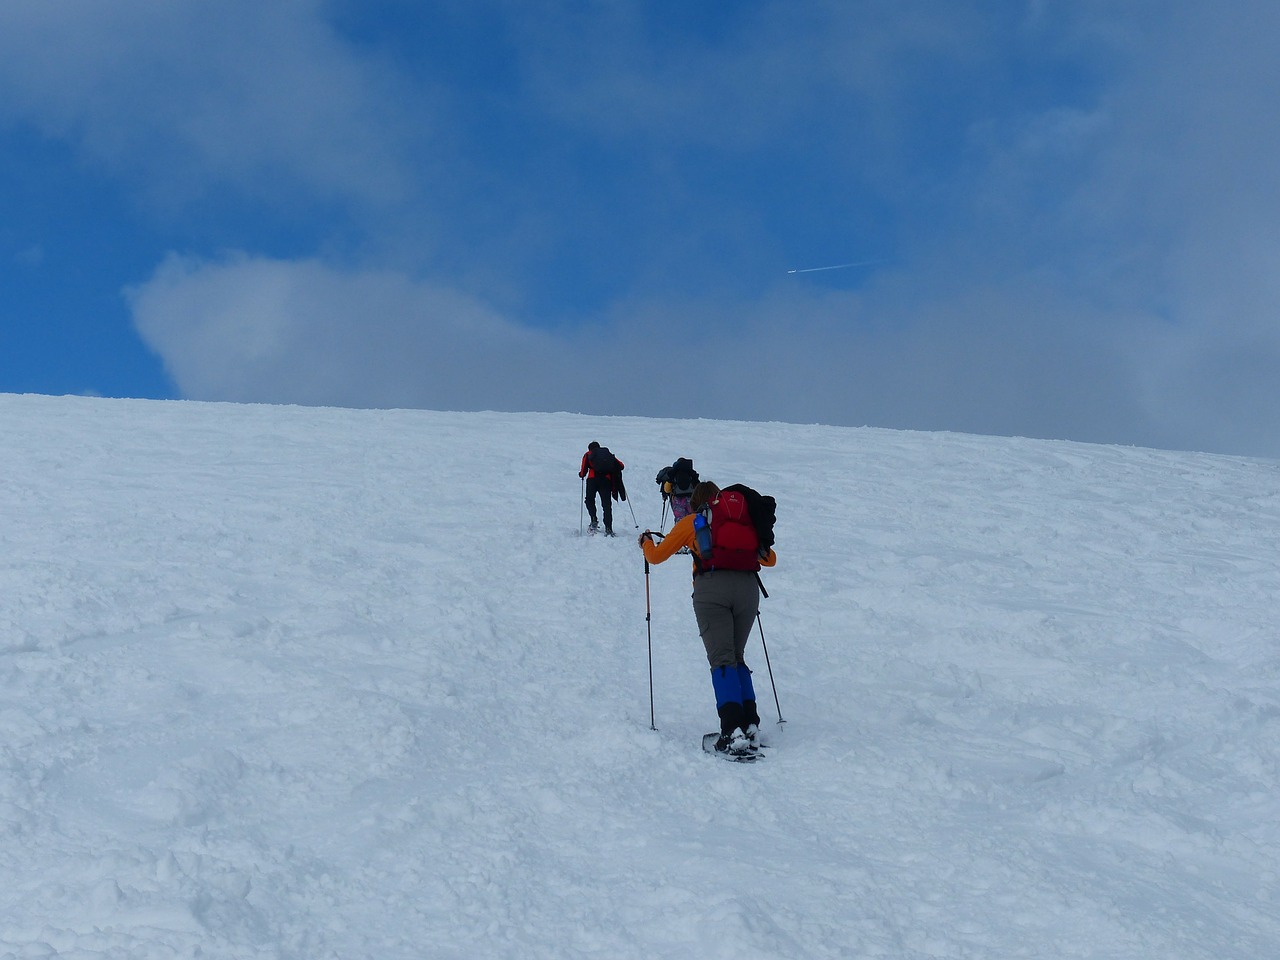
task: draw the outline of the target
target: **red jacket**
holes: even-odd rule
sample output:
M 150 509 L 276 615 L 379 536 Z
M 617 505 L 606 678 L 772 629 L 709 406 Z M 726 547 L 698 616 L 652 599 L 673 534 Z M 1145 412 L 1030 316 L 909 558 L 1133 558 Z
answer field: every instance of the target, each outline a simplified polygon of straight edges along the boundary
M 596 476 L 595 470 L 591 468 L 589 459 L 590 455 L 590 450 L 583 455 L 579 474 L 580 478 L 584 477 L 595 478 Z M 615 457 L 619 470 L 625 469 L 625 465 L 620 459 Z

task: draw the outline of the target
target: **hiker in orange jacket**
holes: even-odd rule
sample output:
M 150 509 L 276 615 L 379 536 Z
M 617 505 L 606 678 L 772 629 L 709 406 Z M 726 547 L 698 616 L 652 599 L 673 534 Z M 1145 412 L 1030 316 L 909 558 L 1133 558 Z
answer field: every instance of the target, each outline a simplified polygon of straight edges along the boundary
M 658 543 L 648 529 L 638 537 L 646 561 L 659 565 L 686 546 L 693 555 L 693 608 L 711 671 L 721 728 L 716 751 L 740 753 L 758 748 L 759 715 L 749 667 L 745 664 L 744 651 L 759 609 L 760 590 L 757 569 L 775 566 L 777 557 L 772 547 L 756 551 L 750 562 L 734 564 L 748 569 L 728 569 L 712 566 L 710 537 L 698 534 L 720 534 L 713 528 L 701 529 L 706 522 L 704 512 L 708 507 L 714 524 L 721 495 L 719 486 L 709 481 L 699 483 L 691 497 L 692 513 L 680 519 Z

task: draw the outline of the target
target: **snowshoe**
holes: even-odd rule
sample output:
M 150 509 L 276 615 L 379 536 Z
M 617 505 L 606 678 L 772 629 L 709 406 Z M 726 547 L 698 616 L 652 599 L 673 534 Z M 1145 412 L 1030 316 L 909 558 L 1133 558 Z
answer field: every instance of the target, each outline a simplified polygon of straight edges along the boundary
M 752 748 L 740 730 L 731 735 L 726 735 L 718 733 L 708 733 L 703 736 L 703 749 L 707 752 L 726 760 L 743 763 L 748 762 L 754 762 L 763 758 L 764 754 L 758 748 Z

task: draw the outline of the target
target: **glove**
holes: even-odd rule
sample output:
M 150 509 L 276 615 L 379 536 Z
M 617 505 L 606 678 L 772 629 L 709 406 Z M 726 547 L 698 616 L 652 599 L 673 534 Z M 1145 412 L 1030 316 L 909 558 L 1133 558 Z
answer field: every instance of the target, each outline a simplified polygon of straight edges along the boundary
M 637 543 L 642 549 L 644 543 L 647 541 L 652 542 L 652 536 L 651 531 L 646 530 L 639 535 Z

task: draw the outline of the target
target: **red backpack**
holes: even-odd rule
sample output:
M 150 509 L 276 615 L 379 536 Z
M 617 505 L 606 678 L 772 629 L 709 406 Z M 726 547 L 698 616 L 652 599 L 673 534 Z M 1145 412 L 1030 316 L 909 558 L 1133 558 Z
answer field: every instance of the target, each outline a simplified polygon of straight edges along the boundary
M 760 567 L 758 554 L 760 541 L 744 495 L 737 490 L 725 490 L 695 518 L 699 557 L 699 573 L 717 570 L 759 571 Z

